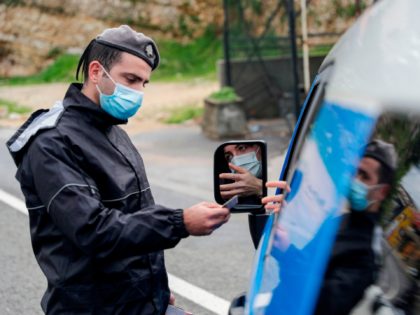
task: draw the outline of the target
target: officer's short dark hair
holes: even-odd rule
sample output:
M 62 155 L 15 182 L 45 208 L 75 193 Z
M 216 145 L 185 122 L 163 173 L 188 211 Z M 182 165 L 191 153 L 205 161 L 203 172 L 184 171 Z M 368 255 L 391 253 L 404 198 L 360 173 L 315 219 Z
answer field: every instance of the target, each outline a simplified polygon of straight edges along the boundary
M 100 62 L 103 67 L 109 72 L 114 64 L 120 62 L 121 58 L 122 51 L 118 49 L 98 43 L 96 40 L 93 40 L 87 47 L 84 52 L 79 61 L 76 74 L 76 80 L 78 80 L 79 71 L 81 70 L 83 77 L 84 81 L 88 81 L 89 69 L 89 65 L 92 61 L 96 60 Z
M 395 177 L 395 172 L 386 165 L 384 163 L 380 162 L 379 179 L 379 184 L 387 184 L 392 185 Z

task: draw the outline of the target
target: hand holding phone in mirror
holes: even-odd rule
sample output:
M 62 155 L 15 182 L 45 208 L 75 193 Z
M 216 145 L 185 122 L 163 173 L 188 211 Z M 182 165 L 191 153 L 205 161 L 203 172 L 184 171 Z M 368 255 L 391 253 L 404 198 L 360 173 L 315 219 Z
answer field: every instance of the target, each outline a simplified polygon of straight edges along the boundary
M 224 184 L 220 185 L 221 196 L 224 198 L 230 198 L 236 195 L 243 196 L 248 196 L 255 195 L 260 196 L 262 195 L 263 185 L 262 179 L 255 176 L 248 171 L 244 168 L 235 165 L 229 162 L 229 168 L 235 172 L 231 173 L 221 173 L 219 176 L 220 179 L 230 180 L 234 183 Z
M 268 196 L 263 198 L 261 203 L 265 205 L 265 209 L 269 212 L 279 212 L 282 204 L 285 203 L 284 198 L 284 194 L 278 194 L 280 195 Z M 291 190 L 289 185 L 284 181 L 271 181 L 266 183 L 266 187 L 269 188 L 279 188 L 284 190 L 284 189 L 288 192 L 292 191 Z

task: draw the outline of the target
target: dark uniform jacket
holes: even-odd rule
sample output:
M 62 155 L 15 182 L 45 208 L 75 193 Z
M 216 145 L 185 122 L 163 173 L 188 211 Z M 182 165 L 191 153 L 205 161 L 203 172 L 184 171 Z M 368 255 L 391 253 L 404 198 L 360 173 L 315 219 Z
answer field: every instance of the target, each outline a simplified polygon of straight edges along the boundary
M 353 212 L 343 215 L 342 221 L 338 232 L 336 238 L 325 274 L 315 314 L 318 315 L 348 315 L 351 311 L 362 298 L 366 289 L 376 281 L 376 277 L 378 272 L 380 251 L 376 247 L 380 241 L 381 235 L 376 232 L 378 214 L 351 211 Z
M 155 204 L 145 172 L 142 159 L 124 131 L 116 124 L 125 123 L 112 117 L 80 92 L 81 86 L 73 83 L 68 90 L 64 100 L 55 104 L 49 111 L 43 110 L 35 112 L 8 142 L 8 147 L 18 168 L 16 177 L 20 183 L 29 212 L 30 228 L 33 249 L 37 260 L 48 281 L 48 286 L 41 303 L 42 309 L 48 314 L 164 314 L 169 300 L 168 282 L 162 250 L 173 247 L 184 237 L 188 235 L 183 222 L 183 213 L 181 209 L 170 209 Z

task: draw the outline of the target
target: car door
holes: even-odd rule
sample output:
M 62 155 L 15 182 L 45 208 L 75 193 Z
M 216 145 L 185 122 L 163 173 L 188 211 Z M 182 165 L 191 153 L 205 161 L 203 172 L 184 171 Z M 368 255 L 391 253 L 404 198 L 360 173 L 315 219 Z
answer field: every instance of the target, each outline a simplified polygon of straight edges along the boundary
M 291 140 L 282 171 L 279 180 L 285 180 L 291 183 L 291 193 L 287 196 L 288 208 L 296 204 L 298 209 L 303 209 L 311 186 L 316 184 L 307 181 L 306 177 L 320 181 L 325 180 L 326 189 L 324 195 L 316 198 L 323 197 L 331 201 L 329 195 L 333 185 L 330 179 L 328 183 L 322 175 L 328 170 L 321 171 L 317 174 L 318 178 L 307 171 L 318 169 L 321 164 L 320 158 L 314 162 L 307 158 L 315 153 L 304 144 L 309 140 L 321 143 L 326 140 L 320 134 L 325 125 L 330 125 L 333 119 L 340 120 L 343 115 L 334 105 L 324 103 L 325 89 L 328 83 L 328 79 L 334 66 L 330 64 L 321 69 L 311 88 Z M 307 280 L 292 277 L 290 281 L 279 284 L 279 261 L 275 252 L 281 244 L 276 244 L 276 231 L 278 231 L 280 214 L 272 214 L 269 218 L 256 255 L 255 267 L 252 277 L 250 290 L 248 293 L 246 314 L 274 313 L 265 307 L 277 292 L 271 291 L 275 288 L 283 288 L 288 291 L 301 290 L 303 283 Z M 292 216 L 287 216 L 288 228 L 294 228 L 293 233 L 297 238 L 300 233 L 298 226 L 314 230 L 322 223 L 328 213 L 320 213 L 316 222 L 304 218 L 309 218 L 308 214 L 295 211 Z M 289 305 L 272 305 L 271 309 L 279 310 L 285 314 L 301 314 L 296 307 L 295 299 L 288 298 Z M 280 259 L 285 266 L 293 265 L 293 274 L 299 274 L 297 267 L 308 267 L 303 264 L 299 265 L 294 262 L 295 258 L 292 254 Z M 310 287 L 316 286 L 316 278 L 308 288 L 309 291 L 295 296 L 296 301 L 306 301 L 311 294 Z M 321 261 L 313 265 L 313 273 L 319 272 Z M 309 241 L 302 236 L 298 242 L 301 247 Z M 342 126 L 347 129 L 352 126 Z M 370 131 L 366 126 L 366 132 Z M 307 312 L 303 309 L 302 314 Z M 319 203 L 322 201 L 314 200 Z M 327 234 L 324 238 L 328 238 Z

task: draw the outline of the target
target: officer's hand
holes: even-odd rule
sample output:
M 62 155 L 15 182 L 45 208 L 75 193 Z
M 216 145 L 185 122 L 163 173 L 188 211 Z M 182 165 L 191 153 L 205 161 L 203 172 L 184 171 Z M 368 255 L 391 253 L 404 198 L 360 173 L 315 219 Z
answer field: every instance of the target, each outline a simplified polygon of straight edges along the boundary
M 202 202 L 185 209 L 183 215 L 184 220 L 184 224 L 186 228 L 190 235 L 209 235 L 217 228 L 228 221 L 230 216 L 230 211 L 226 208 L 222 208 L 219 204 L 215 203 L 207 202 Z

